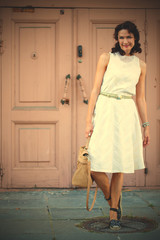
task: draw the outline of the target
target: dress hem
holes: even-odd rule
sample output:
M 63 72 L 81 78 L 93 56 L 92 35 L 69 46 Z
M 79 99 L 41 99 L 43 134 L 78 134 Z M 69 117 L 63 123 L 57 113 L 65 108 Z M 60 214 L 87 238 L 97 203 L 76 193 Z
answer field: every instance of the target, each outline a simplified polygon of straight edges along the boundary
M 131 171 L 132 170 L 126 171 L 128 170 L 121 170 L 123 171 L 117 170 L 118 171 L 108 170 L 99 170 L 91 169 L 91 171 L 98 172 L 112 173 L 133 173 L 137 170 L 141 170 L 145 168 L 146 167 L 141 167 L 143 168 L 137 168 Z

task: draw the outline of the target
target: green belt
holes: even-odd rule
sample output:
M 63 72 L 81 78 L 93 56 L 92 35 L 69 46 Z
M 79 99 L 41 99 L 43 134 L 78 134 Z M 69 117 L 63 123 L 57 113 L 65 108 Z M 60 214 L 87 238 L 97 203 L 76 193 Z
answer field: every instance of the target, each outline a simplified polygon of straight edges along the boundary
M 129 96 L 118 94 L 109 93 L 101 92 L 100 95 L 103 95 L 108 97 L 115 98 L 119 100 L 124 99 L 132 99 L 132 96 Z

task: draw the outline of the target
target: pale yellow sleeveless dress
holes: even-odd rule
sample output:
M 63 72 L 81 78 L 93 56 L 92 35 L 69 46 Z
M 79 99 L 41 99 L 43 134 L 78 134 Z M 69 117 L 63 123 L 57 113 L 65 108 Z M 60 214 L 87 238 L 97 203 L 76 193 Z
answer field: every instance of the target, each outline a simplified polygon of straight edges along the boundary
M 114 98 L 110 98 L 99 94 L 95 107 L 93 120 L 94 128 L 92 136 L 90 141 L 88 150 L 89 154 L 89 158 L 91 161 L 91 170 L 93 171 L 113 173 L 118 172 L 129 173 L 133 173 L 135 170 L 144 168 L 143 151 L 143 145 L 141 129 L 137 108 L 133 99 L 123 99 L 119 100 Z M 136 56 L 122 56 L 118 53 L 110 53 L 110 58 L 108 66 L 104 76 L 101 88 L 101 92 L 112 93 L 116 94 L 129 95 L 133 96 L 136 92 L 136 85 L 138 82 L 141 72 L 139 60 Z

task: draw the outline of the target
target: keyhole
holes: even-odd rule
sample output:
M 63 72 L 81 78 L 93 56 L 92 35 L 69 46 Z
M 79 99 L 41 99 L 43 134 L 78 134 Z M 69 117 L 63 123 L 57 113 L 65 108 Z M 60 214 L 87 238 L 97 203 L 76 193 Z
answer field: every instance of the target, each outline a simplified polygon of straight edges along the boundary
M 36 52 L 32 52 L 31 57 L 31 58 L 35 60 L 36 59 L 38 58 L 38 54 Z

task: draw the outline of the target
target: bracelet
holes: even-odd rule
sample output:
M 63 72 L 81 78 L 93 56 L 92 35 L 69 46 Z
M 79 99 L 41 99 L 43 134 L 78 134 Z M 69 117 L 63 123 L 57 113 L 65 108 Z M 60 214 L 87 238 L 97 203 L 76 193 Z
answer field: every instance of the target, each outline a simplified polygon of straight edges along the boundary
M 142 124 L 142 127 L 146 128 L 144 127 L 149 126 L 149 122 L 146 122 Z

